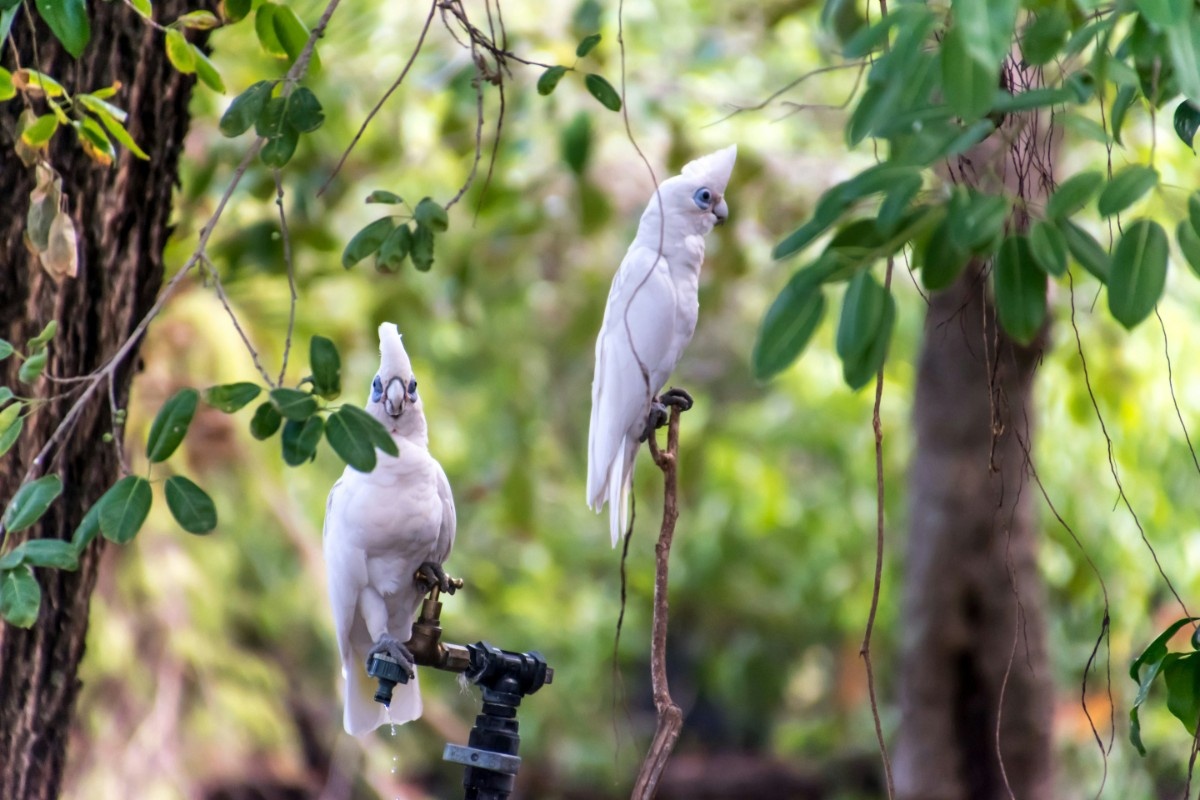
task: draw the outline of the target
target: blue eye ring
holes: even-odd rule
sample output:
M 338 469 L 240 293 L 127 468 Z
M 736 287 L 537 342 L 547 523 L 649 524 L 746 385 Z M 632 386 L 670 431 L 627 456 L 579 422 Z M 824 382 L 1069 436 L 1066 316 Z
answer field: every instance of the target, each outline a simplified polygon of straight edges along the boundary
M 697 207 L 703 210 L 708 210 L 712 204 L 713 196 L 711 191 L 707 188 L 702 187 L 695 192 L 693 196 L 693 200 Z
M 381 399 L 383 395 L 383 387 L 381 378 L 377 375 L 374 379 L 372 384 L 371 401 L 377 401 Z

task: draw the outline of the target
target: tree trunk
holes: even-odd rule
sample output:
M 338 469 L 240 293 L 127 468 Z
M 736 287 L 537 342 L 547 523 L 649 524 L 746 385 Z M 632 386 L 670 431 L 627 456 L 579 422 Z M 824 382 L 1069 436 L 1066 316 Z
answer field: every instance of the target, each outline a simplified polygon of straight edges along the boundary
M 916 444 L 910 489 L 911 528 L 907 544 L 900 685 L 901 717 L 895 756 L 897 796 L 906 800 L 1049 800 L 1053 797 L 1052 686 L 1047 654 L 1042 585 L 1036 562 L 1037 538 L 1031 511 L 1032 493 L 1025 465 L 1032 434 L 1032 380 L 1045 339 L 1045 330 L 1028 348 L 1017 344 L 999 327 L 984 264 L 971 263 L 953 287 L 930 297 L 914 402 Z M 1052 181 L 1053 146 L 1036 117 L 1008 118 L 1003 127 L 946 170 L 954 182 L 1039 202 Z M 1004 87 L 1036 88 L 1037 73 L 1024 74 L 1010 63 L 1004 75 Z M 1009 220 L 1010 230 L 1025 230 L 1029 218 L 1018 209 Z
M 88 3 L 92 36 L 80 60 L 70 58 L 39 21 L 32 33 L 26 4 L 11 33 L 22 66 L 35 68 L 59 80 L 71 92 L 96 90 L 119 81 L 123 87 L 111 101 L 129 110 L 128 131 L 151 158 L 144 162 L 121 150 L 112 168 L 99 165 L 85 155 L 72 130 L 62 127 L 51 142 L 48 159 L 62 176 L 65 201 L 79 236 L 79 274 L 56 285 L 21 242 L 35 173 L 12 154 L 17 117 L 25 106 L 21 96 L 0 106 L 0 178 L 9 211 L 0 222 L 0 333 L 19 348 L 53 318 L 60 330 L 49 348 L 48 374 L 74 377 L 92 372 L 112 354 L 152 304 L 164 276 L 162 253 L 170 232 L 168 221 L 180 154 L 188 124 L 188 103 L 194 78 L 176 72 L 165 58 L 162 35 L 144 23 L 127 5 L 118 2 Z M 83 551 L 78 571 L 35 570 L 43 595 L 38 621 L 27 631 L 0 622 L 0 799 L 56 798 L 60 789 L 69 729 L 78 689 L 77 668 L 84 651 L 90 598 L 95 582 L 102 543 L 98 539 Z M 71 538 L 85 511 L 118 477 L 119 466 L 114 444 L 102 442 L 102 435 L 113 430 L 105 386 L 87 405 L 74 428 L 37 472 L 61 476 L 65 494 L 32 529 L 6 537 L 5 552 L 25 538 Z M 69 408 L 70 396 L 55 400 L 30 417 L 16 447 L 0 461 L 0 504 L 12 497 L 33 460 Z M 17 358 L 0 363 L 0 382 L 21 395 L 48 397 L 73 388 L 41 379 L 33 389 L 17 382 Z M 124 405 L 137 358 L 133 354 L 116 373 L 112 388 L 118 405 Z M 180 0 L 166 0 L 155 7 L 156 18 L 168 22 L 189 9 Z M 12 49 L 5 43 L 2 65 L 15 70 Z M 47 112 L 38 99 L 33 110 Z

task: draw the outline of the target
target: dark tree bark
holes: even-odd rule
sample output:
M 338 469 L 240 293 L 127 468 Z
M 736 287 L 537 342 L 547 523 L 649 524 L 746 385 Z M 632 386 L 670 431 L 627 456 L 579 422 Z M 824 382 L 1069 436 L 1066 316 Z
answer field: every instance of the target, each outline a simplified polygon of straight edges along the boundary
M 143 162 L 122 151 L 111 168 L 88 159 L 70 129 L 60 129 L 52 141 L 48 160 L 62 176 L 67 205 L 79 235 L 79 274 L 56 286 L 21 242 L 35 172 L 12 154 L 17 118 L 24 107 L 21 97 L 0 106 L 0 179 L 7 211 L 0 221 L 0 336 L 20 347 L 53 318 L 60 329 L 49 350 L 48 373 L 58 376 L 86 375 L 112 355 L 152 304 L 163 278 L 163 253 L 179 159 L 189 120 L 188 103 L 194 78 L 175 72 L 164 55 L 163 38 L 121 2 L 88 3 L 92 39 L 79 61 L 67 55 L 39 21 L 33 32 L 23 10 L 12 31 L 21 64 L 55 76 L 70 91 L 92 91 L 119 81 L 123 85 L 113 102 L 129 110 L 128 131 L 151 158 Z M 78 689 L 77 668 L 84 651 L 90 598 L 95 582 L 102 544 L 98 539 L 83 551 L 78 571 L 35 570 L 43 595 L 37 623 L 27 631 L 0 622 L 0 798 L 27 800 L 57 797 L 62 779 L 68 734 Z M 5 551 L 26 538 L 71 538 L 85 511 L 118 478 L 119 466 L 113 445 L 101 440 L 112 427 L 106 387 L 91 399 L 74 428 L 38 473 L 60 475 L 65 491 L 39 524 L 4 541 Z M 69 407 L 70 398 L 57 399 L 29 419 L 18 443 L 0 462 L 0 504 L 12 498 L 31 463 Z M 16 358 L 0 363 L 0 382 L 23 395 L 50 396 L 71 387 L 40 380 L 33 389 L 18 384 Z M 114 374 L 116 403 L 123 406 L 135 367 L 136 351 Z M 156 17 L 169 21 L 189 9 L 178 0 L 156 3 Z M 2 64 L 11 70 L 17 66 L 6 43 Z
M 1018 346 L 998 325 L 984 264 L 972 263 L 954 286 L 929 298 L 914 406 L 916 446 L 910 486 L 911 532 L 907 541 L 900 682 L 901 719 L 894 756 L 897 796 L 906 800 L 1049 800 L 1053 797 L 1052 698 L 1043 609 L 1043 589 L 1036 562 L 1037 540 L 1025 463 L 1032 432 L 1031 391 L 1045 332 L 1029 347 Z M 954 182 L 1039 200 L 1048 181 L 1052 151 L 1036 119 L 1008 119 L 1003 128 L 954 165 L 949 174 Z M 1020 73 L 1010 67 L 1006 84 L 1031 88 Z M 1025 229 L 1028 219 L 1018 212 L 1009 220 L 1010 228 Z

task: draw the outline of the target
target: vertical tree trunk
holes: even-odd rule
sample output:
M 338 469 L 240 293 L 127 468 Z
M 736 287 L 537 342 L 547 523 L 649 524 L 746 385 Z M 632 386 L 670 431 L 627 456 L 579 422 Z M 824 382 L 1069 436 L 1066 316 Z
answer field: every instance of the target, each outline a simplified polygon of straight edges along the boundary
M 910 488 L 911 528 L 907 544 L 900 685 L 901 718 L 895 757 L 896 793 L 906 800 L 1050 800 L 1053 796 L 1052 697 L 1043 611 L 1043 590 L 1036 562 L 1037 541 L 1024 458 L 1032 436 L 1031 392 L 1045 332 L 1029 348 L 1016 344 L 999 327 L 984 265 L 972 263 L 954 286 L 929 298 L 914 406 L 916 445 Z M 1039 201 L 1050 180 L 1052 149 L 1036 119 L 1012 119 L 949 169 L 952 180 L 985 190 Z M 1026 75 L 1010 64 L 1005 74 L 1005 87 L 1033 88 L 1037 73 Z M 1014 230 L 1027 228 L 1028 217 L 1018 210 L 1008 222 Z
M 24 106 L 21 96 L 0 106 L 0 186 L 4 187 L 8 212 L 0 221 L 0 336 L 20 347 L 51 319 L 59 321 L 46 372 L 58 376 L 83 376 L 102 364 L 146 313 L 163 281 L 162 253 L 170 231 L 168 223 L 180 152 L 188 125 L 188 103 L 194 78 L 176 73 L 165 57 L 162 37 L 121 2 L 88 2 L 92 39 L 79 61 L 67 55 L 40 22 L 31 31 L 26 4 L 11 31 L 22 66 L 35 68 L 56 78 L 71 92 L 96 90 L 119 81 L 122 87 L 112 102 L 129 110 L 127 129 L 151 159 L 141 162 L 122 150 L 112 168 L 101 166 L 86 157 L 70 129 L 59 129 L 49 149 L 49 161 L 63 177 L 63 190 L 79 236 L 79 275 L 56 286 L 21 241 L 34 173 L 13 154 L 17 118 Z M 0 622 L 0 799 L 33 800 L 58 796 L 78 685 L 77 668 L 84 649 L 90 602 L 102 544 L 97 540 L 83 552 L 78 571 L 35 570 L 42 592 L 41 611 L 33 629 L 23 630 Z M 38 472 L 59 474 L 65 494 L 33 529 L 6 538 L 4 551 L 25 538 L 69 538 L 86 510 L 119 475 L 115 448 L 100 437 L 112 428 L 106 387 L 89 403 L 72 431 Z M 69 406 L 72 386 L 40 380 L 34 388 L 17 383 L 17 358 L 0 363 L 0 381 L 21 395 L 47 397 L 67 391 L 69 397 L 54 400 L 30 418 L 16 447 L 0 461 L 0 505 L 12 497 L 31 463 Z M 123 406 L 137 359 L 133 356 L 117 371 L 113 387 L 117 403 Z M 156 18 L 168 22 L 189 9 L 180 0 L 167 0 L 155 6 Z M 10 70 L 18 67 L 6 42 L 1 63 Z
M 1029 442 L 1029 408 L 1036 352 L 1015 345 L 999 330 L 982 271 L 974 267 L 951 289 L 931 297 L 915 400 L 916 450 L 911 479 L 911 529 L 907 547 L 900 699 L 902 716 L 895 757 L 898 797 L 915 800 L 990 800 L 1010 797 L 1001 769 L 1020 800 L 1051 800 L 1051 690 L 1036 548 L 1021 440 Z

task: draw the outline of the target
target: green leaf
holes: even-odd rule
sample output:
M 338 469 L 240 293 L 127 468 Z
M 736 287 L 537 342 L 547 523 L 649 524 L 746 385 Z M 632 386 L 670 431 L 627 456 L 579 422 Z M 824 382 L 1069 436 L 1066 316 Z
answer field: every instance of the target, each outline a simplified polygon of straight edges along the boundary
M 253 437 L 259 440 L 265 440 L 275 434 L 279 430 L 283 418 L 269 400 L 260 405 L 253 416 L 250 425 L 250 430 Z
M 1200 235 L 1200 190 L 1189 196 L 1187 203 L 1188 209 L 1188 218 L 1193 231 Z
M 844 57 L 851 60 L 862 58 L 882 47 L 887 42 L 889 31 L 898 26 L 921 28 L 924 20 L 932 20 L 933 15 L 924 4 L 902 5 L 890 10 L 888 14 L 874 24 L 861 29 L 848 40 L 843 49 Z
M 267 140 L 260 152 L 260 158 L 265 165 L 278 169 L 287 164 L 293 156 L 299 140 L 299 132 L 289 125 L 285 124 L 280 134 Z
M 836 337 L 836 351 L 843 364 L 843 377 L 854 391 L 867 384 L 877 372 L 886 353 L 886 348 L 895 314 L 894 300 L 886 289 L 876 281 L 869 271 L 857 273 L 847 287 Z M 883 346 L 878 345 L 882 336 Z
M 240 135 L 250 128 L 258 119 L 271 95 L 275 82 L 271 81 L 259 81 L 249 87 L 234 99 L 219 121 L 219 130 L 224 136 L 232 138 Z
M 918 174 L 895 178 L 879 208 L 876 220 L 878 228 L 885 233 L 892 232 L 903 217 L 909 206 L 924 186 L 923 178 Z
M 7 340 L 0 339 L 0 362 L 12 355 L 15 350 L 11 344 Z
M 375 448 L 380 449 L 392 456 L 398 455 L 398 446 L 380 422 L 362 409 L 352 406 L 344 406 L 330 415 L 325 426 L 325 436 L 334 450 L 348 465 L 361 472 L 371 472 L 376 464 Z
M 1095 170 L 1076 174 L 1059 185 L 1047 202 L 1045 211 L 1048 218 L 1055 220 L 1063 220 L 1073 215 L 1084 207 L 1099 190 L 1104 180 L 1103 175 Z
M 283 418 L 299 421 L 304 421 L 317 412 L 318 406 L 316 399 L 310 394 L 300 390 L 288 388 L 277 388 L 270 391 L 271 402 Z
M 1133 107 L 1139 95 L 1138 87 L 1126 85 L 1120 88 L 1113 102 L 1111 113 L 1111 128 L 1114 141 L 1118 144 L 1122 144 L 1121 133 L 1129 109 Z
M 1051 61 L 1058 53 L 1064 43 L 1070 27 L 1070 21 L 1064 9 L 1057 5 L 1053 5 L 1039 12 L 1032 23 L 1027 27 L 1021 40 L 1021 51 L 1024 59 L 1027 63 L 1037 66 L 1041 66 Z
M 784 287 L 764 316 L 752 353 L 752 364 L 755 377 L 761 381 L 766 381 L 785 369 L 800 355 L 810 340 L 824 314 L 826 304 L 819 274 L 810 268 L 797 271 Z
M 1108 283 L 1111 266 L 1108 253 L 1104 250 L 1091 234 L 1068 219 L 1060 219 L 1057 224 L 1064 237 L 1068 249 L 1076 261 L 1087 271 L 1103 283 Z
M 199 399 L 199 393 L 196 389 L 188 387 L 178 391 L 163 405 L 156 416 L 149 433 L 147 441 L 147 458 L 152 463 L 158 463 L 167 459 L 178 447 L 183 440 L 195 413 Z
M 1101 193 L 1097 202 L 1098 211 L 1103 216 L 1110 216 L 1118 213 L 1129 207 L 1157 184 L 1160 177 L 1154 168 L 1138 164 L 1134 164 L 1126 167 L 1114 175 Z
M 28 68 L 22 68 L 13 72 L 14 85 L 20 88 L 26 86 L 26 90 L 35 89 L 42 92 L 48 97 L 55 98 L 65 96 L 65 88 L 50 76 Z
M 991 110 L 999 112 L 1017 112 L 1060 105 L 1076 100 L 1076 94 L 1067 88 L 1043 88 L 1024 91 L 1014 94 L 1001 90 L 996 90 L 995 98 L 991 104 Z
M 220 22 L 216 16 L 208 11 L 199 10 L 186 13 L 177 18 L 172 25 L 173 27 L 202 30 L 208 30 L 219 26 Z
M 824 193 L 818 201 L 812 217 L 799 228 L 774 247 L 772 257 L 777 260 L 781 260 L 799 252 L 822 234 L 837 221 L 848 206 L 841 193 L 837 192 L 838 187 L 834 187 Z
M 245 18 L 249 13 L 252 7 L 252 0 L 222 0 L 220 7 L 222 15 L 229 23 L 235 23 Z
M 414 211 L 414 218 L 419 225 L 424 225 L 436 232 L 445 232 L 448 227 L 448 215 L 445 209 L 429 197 L 425 197 L 419 202 Z
M 63 487 L 60 478 L 56 475 L 48 475 L 22 485 L 17 491 L 5 510 L 3 517 L 3 525 L 6 532 L 15 533 L 30 527 L 44 514 L 51 504 L 62 492 Z
M 317 395 L 329 400 L 335 399 L 341 392 L 340 375 L 341 364 L 339 354 L 335 345 L 330 339 L 315 334 L 310 341 L 310 362 L 313 373 L 314 390 Z
M 563 160 L 575 175 L 582 177 L 591 151 L 592 139 L 591 118 L 588 113 L 582 111 L 577 113 L 567 125 L 563 127 L 560 133 L 560 150 Z
M 348 269 L 369 255 L 377 251 L 395 227 L 392 217 L 383 217 L 370 223 L 358 232 L 349 242 L 343 252 L 342 259 L 342 266 Z
M 974 121 L 987 113 L 990 108 L 999 84 L 999 63 L 990 63 L 980 60 L 966 42 L 966 34 L 961 26 L 956 25 L 945 34 L 941 50 L 942 78 L 946 102 L 952 111 L 966 121 Z
M 1198 128 L 1200 128 L 1200 107 L 1191 101 L 1185 99 L 1179 103 L 1174 113 L 1173 123 L 1176 134 L 1189 148 L 1195 151 L 1193 142 Z
M 962 29 L 965 40 L 975 57 L 988 64 L 998 66 L 1009 53 L 1019 4 L 1016 0 L 951 0 L 955 26 Z
M 71 542 L 72 546 L 78 553 L 100 534 L 99 519 L 100 510 L 98 501 L 90 507 L 79 525 L 73 533 Z
M 621 98 L 612 85 L 604 78 L 596 73 L 586 74 L 584 80 L 587 90 L 605 107 L 611 111 L 618 112 L 621 108 Z
M 1195 734 L 1197 723 L 1200 718 L 1200 653 L 1190 653 L 1185 655 L 1171 654 L 1164 659 L 1162 670 L 1167 690 L 1167 708 L 1174 716 L 1181 721 L 1190 734 Z M 1179 655 L 1172 659 L 1170 655 Z
M 77 99 L 81 100 L 94 113 L 96 117 L 113 138 L 138 158 L 145 160 L 149 160 L 148 154 L 144 152 L 128 132 L 121 121 L 102 107 L 93 107 L 89 101 L 93 101 L 98 104 L 109 105 L 101 100 L 96 100 L 87 95 L 78 95 Z
M 165 39 L 166 52 L 169 62 L 181 73 L 188 74 L 196 72 L 196 64 L 195 53 L 182 32 L 176 29 L 167 29 Z
M 320 416 L 313 416 L 303 422 L 288 420 L 284 425 L 282 437 L 282 453 L 285 463 L 291 466 L 298 466 L 314 458 L 317 447 L 324 431 L 324 422 Z
M 0 102 L 6 101 L 16 96 L 16 89 L 13 83 L 11 73 L 6 69 L 0 68 Z M 0 42 L 3 42 L 3 38 L 0 38 Z
M 199 486 L 186 477 L 177 475 L 169 478 L 165 484 L 165 497 L 171 514 L 184 530 L 193 534 L 205 534 L 213 530 L 217 523 L 217 513 L 213 501 Z
M 1057 227 L 1047 221 L 1038 221 L 1032 227 L 1030 233 L 1030 248 L 1035 263 L 1047 274 L 1053 276 L 1060 276 L 1066 272 L 1068 251 L 1064 236 Z
M 1200 20 L 1193 9 L 1190 14 L 1186 13 L 1178 23 L 1164 27 L 1170 59 L 1179 90 L 1189 99 L 1200 103 Z
M 1008 237 L 1001 245 L 994 264 L 994 288 L 997 311 L 1000 322 L 1011 337 L 1022 344 L 1030 344 L 1041 328 L 1046 316 L 1046 275 L 1035 263 L 1028 240 L 1022 235 Z
M 279 5 L 271 16 L 271 21 L 278 41 L 285 52 L 288 59 L 289 65 L 295 63 L 310 37 L 310 31 L 289 5 Z M 316 76 L 321 72 L 321 64 L 319 56 L 314 46 L 308 68 L 309 75 Z
M 47 567 L 75 571 L 78 567 L 78 553 L 71 543 L 63 540 L 42 538 L 25 541 L 0 559 L 0 569 L 12 569 L 22 564 L 27 564 L 34 567 Z
M 64 49 L 74 57 L 79 58 L 90 39 L 91 31 L 88 17 L 86 0 L 35 0 L 35 5 L 40 15 L 56 38 L 63 44 Z
M 554 91 L 560 81 L 567 71 L 566 66 L 550 66 L 539 78 L 536 87 L 539 94 L 543 96 L 548 96 Z
M 30 355 L 21 365 L 18 371 L 18 378 L 22 383 L 32 384 L 40 377 L 47 361 L 47 353 L 43 351 Z
M 1108 284 L 1108 302 L 1111 313 L 1126 329 L 1132 329 L 1152 312 L 1165 287 L 1168 253 L 1167 234 L 1157 222 L 1141 219 L 1128 226 L 1117 245 L 1113 254 L 1111 275 Z
M 130 2 L 135 11 L 146 19 L 152 19 L 152 5 L 150 0 L 130 0 Z
M 30 147 L 37 148 L 46 144 L 56 131 L 60 123 L 56 116 L 52 114 L 46 114 L 38 117 L 21 132 L 21 140 Z
M 258 397 L 262 390 L 259 385 L 248 382 L 239 382 L 230 384 L 212 386 L 205 391 L 204 399 L 207 404 L 226 413 L 233 413 L 239 410 Z
M 576 50 L 576 56 L 581 58 L 586 56 L 601 40 L 601 34 L 591 34 L 580 41 Z
M 20 438 L 20 433 L 25 426 L 25 417 L 18 416 L 17 421 L 0 432 L 0 456 L 4 456 Z M 11 405 L 7 408 L 19 408 L 18 405 Z
M 395 272 L 399 270 L 410 252 L 413 240 L 412 232 L 407 224 L 397 225 L 387 237 L 379 249 L 377 257 L 377 270 L 384 272 Z
M 7 406 L 0 412 L 0 457 L 9 451 L 19 438 L 23 428 L 24 418 L 21 414 L 25 404 L 17 402 Z
M 375 190 L 367 197 L 365 202 L 370 203 L 401 204 L 404 202 L 402 197 L 396 193 L 385 190 Z
M 306 133 L 314 131 L 324 123 L 324 112 L 318 100 L 312 91 L 305 87 L 299 87 L 288 97 L 285 118 L 292 127 L 301 132 Z
M 1143 17 L 1155 25 L 1164 28 L 1180 23 L 1186 18 L 1190 3 L 1173 0 L 1135 0 L 1134 4 Z
M 1011 209 L 1010 201 L 1003 196 L 971 191 L 965 203 L 951 204 L 947 221 L 951 235 L 960 249 L 976 255 L 987 256 L 993 253 L 1004 233 L 1004 227 Z
M 224 94 L 225 90 L 224 82 L 214 64 L 200 48 L 193 44 L 191 45 L 195 61 L 196 74 L 201 81 L 213 91 Z
M 98 122 L 89 116 L 72 123 L 76 130 L 81 145 L 86 153 L 97 162 L 107 166 L 112 164 L 115 159 L 116 153 L 111 141 Z
M 946 288 L 953 284 L 969 260 L 969 254 L 959 247 L 955 240 L 951 221 L 948 216 L 933 231 L 923 246 L 918 248 L 918 255 L 921 266 L 921 283 L 928 291 L 938 291 Z
M 41 591 L 29 567 L 24 565 L 15 569 L 0 571 L 0 616 L 16 627 L 31 628 L 37 619 L 41 596 Z
M 149 481 L 140 476 L 130 475 L 117 481 L 97 502 L 100 530 L 104 538 L 118 544 L 123 544 L 132 540 L 142 527 L 149 513 L 153 497 Z
M 410 256 L 416 269 L 423 272 L 429 271 L 434 261 L 434 233 L 430 228 L 418 222 L 413 235 L 410 251 Z
M 282 6 L 272 2 L 263 2 L 257 9 L 255 17 L 255 32 L 261 46 L 268 55 L 280 58 L 287 58 L 288 54 L 280 41 L 275 29 L 274 20 L 275 13 Z
M 1187 221 L 1179 221 L 1176 231 L 1178 244 L 1187 264 L 1198 277 L 1200 277 L 1200 237 Z M 0 455 L 4 453 L 3 442 L 4 436 L 0 432 Z M 0 423 L 0 430 L 4 429 Z

